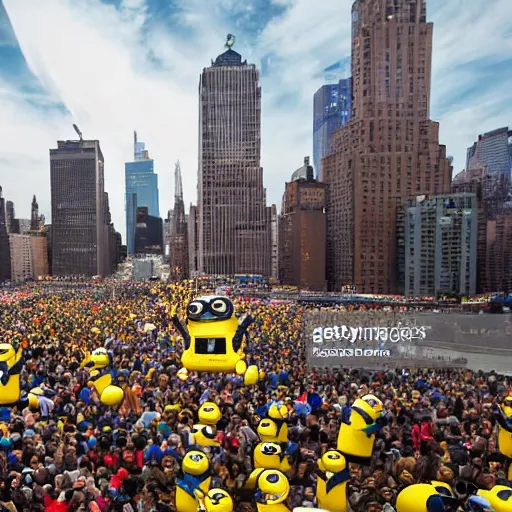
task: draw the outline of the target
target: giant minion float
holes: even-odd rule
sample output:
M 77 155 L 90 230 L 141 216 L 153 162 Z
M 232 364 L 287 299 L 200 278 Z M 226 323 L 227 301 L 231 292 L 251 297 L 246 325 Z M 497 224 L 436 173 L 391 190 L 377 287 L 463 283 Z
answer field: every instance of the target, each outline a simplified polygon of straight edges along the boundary
M 22 348 L 16 344 L 4 343 L 0 343 L 0 407 L 6 407 L 15 405 L 19 401 L 21 392 L 20 383 L 20 376 L 22 369 Z
M 512 456 L 512 396 L 508 395 L 498 407 L 495 414 L 496 420 L 499 425 L 498 440 L 498 448 L 500 453 L 509 460 L 508 479 L 509 481 L 512 477 L 512 466 L 511 462 Z
M 89 385 L 93 385 L 102 404 L 112 407 L 119 407 L 123 402 L 125 395 L 123 389 L 113 384 L 113 377 L 108 368 L 110 361 L 110 356 L 105 348 L 99 348 L 91 353 L 86 353 L 85 357 L 81 364 L 81 367 L 91 368 Z
M 259 377 L 258 368 L 254 365 L 247 367 L 245 350 L 249 340 L 248 329 L 254 320 L 247 314 L 239 323 L 234 315 L 234 305 L 227 297 L 211 296 L 204 296 L 190 302 L 186 309 L 187 318 L 186 323 L 186 328 L 182 325 L 176 313 L 176 307 L 172 312 L 172 322 L 183 338 L 184 344 L 184 349 L 181 359 L 183 367 L 179 373 L 181 379 L 186 380 L 189 371 L 220 373 L 235 373 L 239 375 L 244 375 L 244 381 L 246 385 L 256 384 Z
M 327 450 L 318 462 L 319 472 L 317 476 L 317 487 L 316 494 L 319 507 L 329 510 L 331 512 L 347 512 L 349 509 L 347 501 L 347 484 L 351 477 L 346 460 L 342 453 L 336 450 Z
M 345 407 L 342 412 L 342 422 L 339 430 L 337 442 L 337 448 L 345 457 L 348 462 L 364 464 L 368 462 L 372 456 L 376 433 L 386 424 L 386 419 L 384 415 L 384 409 L 382 401 L 373 395 L 369 394 L 357 399 L 351 407 Z
M 191 448 L 186 453 L 181 462 L 181 468 L 177 479 L 176 494 L 176 508 L 177 512 L 197 512 L 200 505 L 198 498 L 209 493 L 211 484 L 211 471 L 210 464 L 206 455 L 201 451 Z M 223 509 L 217 509 L 221 512 Z

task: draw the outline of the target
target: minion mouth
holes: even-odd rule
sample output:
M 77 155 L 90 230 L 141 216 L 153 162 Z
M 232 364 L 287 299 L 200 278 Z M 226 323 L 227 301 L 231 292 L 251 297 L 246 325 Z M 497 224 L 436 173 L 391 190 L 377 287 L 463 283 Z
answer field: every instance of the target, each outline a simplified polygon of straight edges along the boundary
M 272 502 L 276 502 L 283 498 L 285 494 L 286 493 L 283 493 L 279 494 L 266 494 L 265 496 L 265 500 L 267 503 Z
M 226 338 L 196 338 L 196 345 L 195 350 L 196 354 L 207 355 L 226 355 Z

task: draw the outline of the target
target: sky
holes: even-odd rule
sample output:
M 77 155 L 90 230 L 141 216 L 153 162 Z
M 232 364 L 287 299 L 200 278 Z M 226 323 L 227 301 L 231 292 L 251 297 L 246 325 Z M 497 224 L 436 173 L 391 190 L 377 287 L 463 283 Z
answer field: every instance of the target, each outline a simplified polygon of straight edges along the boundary
M 50 220 L 49 148 L 56 147 L 56 140 L 77 138 L 71 124 L 77 123 L 85 139 L 99 139 L 105 159 L 106 188 L 116 229 L 125 237 L 124 184 L 124 162 L 132 160 L 133 129 L 146 144 L 159 175 L 160 215 L 165 218 L 174 201 L 174 163 L 180 159 L 186 205 L 197 202 L 198 87 L 201 70 L 223 51 L 227 33 L 236 35 L 235 50 L 260 69 L 262 92 L 262 163 L 268 203 L 280 206 L 285 183 L 312 151 L 312 122 L 313 94 L 324 82 L 325 70 L 339 62 L 342 68 L 350 55 L 350 0 L 0 0 L 0 185 L 6 198 L 15 202 L 17 218 L 29 218 L 32 196 L 36 193 L 41 212 Z M 464 168 L 466 150 L 481 133 L 512 124 L 512 2 L 508 0 L 427 0 L 428 21 L 434 21 L 434 47 L 431 104 L 431 118 L 440 122 L 440 140 L 454 158 L 454 174 Z

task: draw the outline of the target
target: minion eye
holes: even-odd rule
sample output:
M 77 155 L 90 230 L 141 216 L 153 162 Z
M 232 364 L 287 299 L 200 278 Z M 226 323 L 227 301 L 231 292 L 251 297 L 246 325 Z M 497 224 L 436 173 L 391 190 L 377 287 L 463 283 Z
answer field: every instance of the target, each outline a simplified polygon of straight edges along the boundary
M 211 307 L 215 312 L 220 313 L 226 313 L 227 309 L 227 305 L 225 301 L 221 300 L 215 300 L 211 305 Z
M 196 316 L 201 314 L 204 308 L 202 303 L 198 302 L 193 302 L 189 304 L 188 309 L 188 313 L 191 315 Z
M 226 496 L 222 493 L 218 492 L 218 493 L 213 494 L 213 496 L 211 496 L 211 499 L 217 503 L 225 497 Z
M 335 454 L 330 454 L 332 455 L 328 455 L 328 458 L 332 460 L 338 460 L 339 458 L 339 456 Z
M 267 481 L 272 484 L 276 484 L 279 480 L 279 475 L 274 473 L 269 475 L 266 478 Z
M 206 412 L 212 412 L 214 410 L 213 407 L 205 407 L 204 410 Z
M 376 407 L 377 403 L 374 399 L 371 399 L 367 400 L 367 402 L 372 408 L 375 407 Z
M 195 462 L 197 462 L 201 461 L 203 457 L 201 457 L 203 456 L 199 454 L 195 454 L 191 456 L 191 460 Z

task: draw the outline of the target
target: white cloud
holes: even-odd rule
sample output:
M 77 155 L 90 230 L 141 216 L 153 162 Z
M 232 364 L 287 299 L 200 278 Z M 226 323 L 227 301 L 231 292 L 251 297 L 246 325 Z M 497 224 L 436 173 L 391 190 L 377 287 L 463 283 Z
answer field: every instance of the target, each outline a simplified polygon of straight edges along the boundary
M 285 182 L 308 154 L 312 156 L 312 96 L 321 83 L 319 71 L 350 54 L 350 26 L 351 0 L 272 0 L 272 4 L 290 7 L 283 15 L 272 20 L 252 39 L 223 13 L 238 6 L 238 13 L 243 19 L 249 7 L 258 12 L 257 0 L 244 3 L 231 0 L 181 0 L 175 27 L 166 20 L 153 20 L 148 34 L 143 29 L 151 0 L 124 0 L 120 11 L 97 0 L 3 0 L 22 50 L 31 70 L 47 90 L 51 100 L 63 103 L 71 115 L 48 109 L 41 111 L 31 105 L 13 84 L 0 84 L 0 141 L 0 182 L 6 196 L 15 201 L 20 216 L 28 216 L 32 193 L 36 193 L 44 213 L 49 214 L 49 174 L 48 149 L 55 146 L 56 140 L 75 136 L 70 124 L 77 123 L 85 137 L 100 139 L 106 162 L 106 183 L 116 227 L 124 234 L 124 162 L 132 157 L 132 130 L 137 129 L 154 159 L 160 182 L 160 212 L 163 217 L 173 202 L 173 172 L 175 159 L 181 159 L 186 203 L 196 201 L 198 82 L 201 71 L 222 51 L 226 33 L 231 32 L 237 36 L 236 49 L 247 59 L 258 64 L 263 57 L 270 56 L 272 64 L 262 80 L 262 161 L 268 201 L 280 204 Z M 434 23 L 433 110 L 463 84 L 480 79 L 476 67 L 457 68 L 457 64 L 472 62 L 476 59 L 506 58 L 512 47 L 507 24 L 512 14 L 510 0 L 493 0 L 492 5 L 482 4 L 480 0 L 431 0 L 428 6 Z M 466 149 L 480 132 L 510 123 L 512 89 L 501 88 L 498 76 L 496 82 L 470 106 L 462 99 L 453 102 L 441 116 L 441 141 L 456 158 L 456 170 L 462 169 Z M 163 65 L 156 70 L 148 60 L 149 55 Z M 498 102 L 503 104 L 502 111 L 494 114 Z M 190 38 L 183 38 L 184 29 L 190 29 Z

